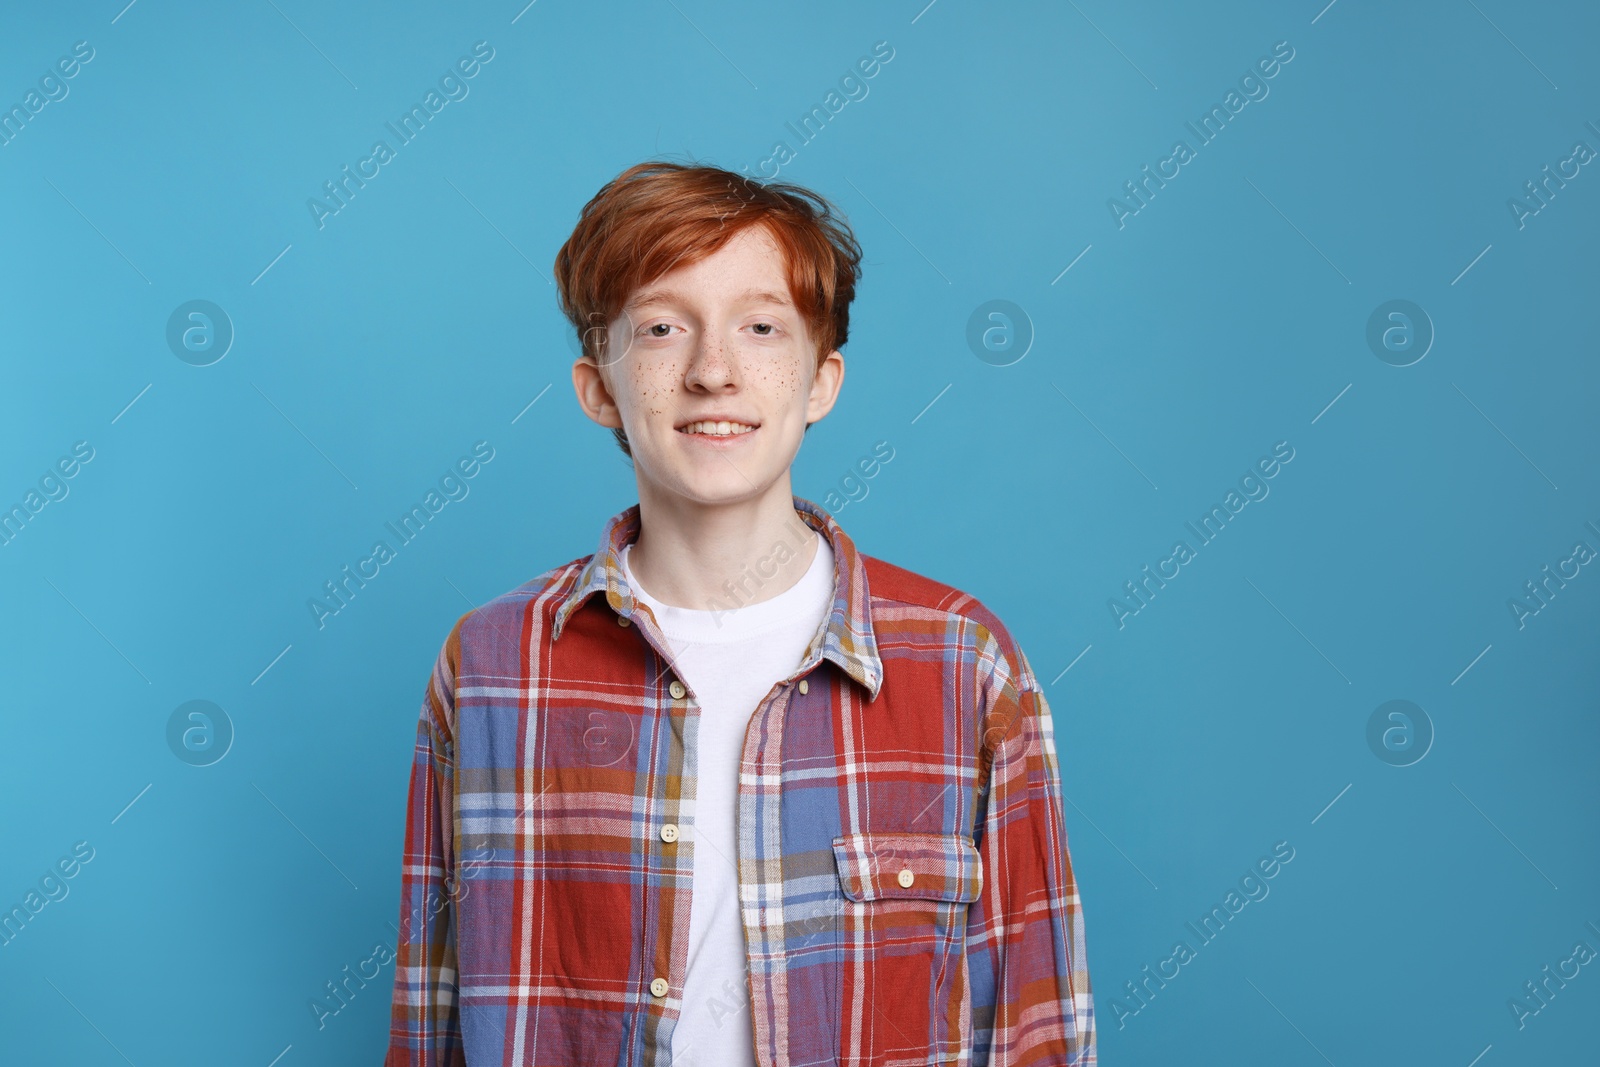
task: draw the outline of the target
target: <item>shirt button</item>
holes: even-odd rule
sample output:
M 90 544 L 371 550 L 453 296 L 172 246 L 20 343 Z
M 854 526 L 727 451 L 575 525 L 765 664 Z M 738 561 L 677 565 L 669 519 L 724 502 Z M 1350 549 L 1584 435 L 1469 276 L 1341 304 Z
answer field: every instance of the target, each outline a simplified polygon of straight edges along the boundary
M 798 686 L 799 692 L 803 695 L 808 692 L 808 681 L 805 679 L 801 679 Z
M 914 874 L 908 867 L 900 871 L 897 877 L 899 885 L 903 887 L 908 887 L 912 885 L 914 880 Z
M 675 679 L 670 683 L 669 690 L 671 696 L 675 699 L 680 699 L 684 697 L 686 692 L 685 688 L 680 681 Z
M 669 984 L 665 978 L 658 977 L 653 979 L 650 985 L 650 989 L 652 994 L 658 997 L 664 997 L 668 990 Z
M 668 843 L 675 842 L 678 838 L 679 834 L 678 827 L 673 823 L 665 823 L 660 829 L 660 836 L 663 841 Z
M 623 627 L 627 627 L 630 625 L 630 621 L 627 617 L 619 615 L 616 619 L 619 626 Z

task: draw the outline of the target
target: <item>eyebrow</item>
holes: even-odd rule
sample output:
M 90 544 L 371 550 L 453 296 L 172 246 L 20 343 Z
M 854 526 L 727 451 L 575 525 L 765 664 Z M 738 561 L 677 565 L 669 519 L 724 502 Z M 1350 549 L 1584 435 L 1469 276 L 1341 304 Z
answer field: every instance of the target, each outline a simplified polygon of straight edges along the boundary
M 665 303 L 683 303 L 687 301 L 681 292 L 671 289 L 649 289 L 639 294 L 625 305 L 625 308 L 636 308 L 652 304 Z M 794 306 L 790 296 L 763 289 L 751 289 L 734 295 L 733 299 L 742 302 L 764 302 L 789 307 Z

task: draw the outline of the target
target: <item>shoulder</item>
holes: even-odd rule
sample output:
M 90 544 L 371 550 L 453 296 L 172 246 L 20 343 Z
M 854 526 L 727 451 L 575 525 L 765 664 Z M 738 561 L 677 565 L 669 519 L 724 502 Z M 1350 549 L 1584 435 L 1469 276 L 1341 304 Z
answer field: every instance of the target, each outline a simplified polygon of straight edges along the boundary
M 564 597 L 575 588 L 591 554 L 551 568 L 521 584 L 469 609 L 458 616 L 446 637 L 443 652 L 453 652 L 459 661 L 460 650 L 464 647 L 477 653 L 505 648 L 515 651 L 520 648 L 521 637 L 530 618 L 547 620 Z
M 515 677 L 520 662 L 522 641 L 530 617 L 547 619 L 552 608 L 540 605 L 540 601 L 558 601 L 563 592 L 573 587 L 589 557 L 583 557 L 552 569 L 459 615 L 444 636 L 431 671 L 421 714 L 433 733 L 434 744 L 447 754 L 456 731 L 456 706 L 461 687 L 475 684 L 472 678 L 497 675 Z
M 953 639 L 971 646 L 976 656 L 990 668 L 994 682 L 1020 690 L 1038 688 L 1029 663 L 1001 618 L 978 598 L 962 590 L 878 558 L 863 555 L 874 626 L 881 645 L 886 635 L 892 639 L 919 632 L 929 639 L 947 643 Z M 939 629 L 930 631 L 927 623 L 939 623 Z

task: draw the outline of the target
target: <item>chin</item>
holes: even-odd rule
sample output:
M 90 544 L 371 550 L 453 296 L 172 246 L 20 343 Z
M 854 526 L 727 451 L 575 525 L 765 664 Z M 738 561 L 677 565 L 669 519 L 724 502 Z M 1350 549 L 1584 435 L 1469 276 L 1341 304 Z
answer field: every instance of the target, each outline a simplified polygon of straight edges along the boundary
M 654 477 L 650 479 L 661 492 L 685 501 L 707 506 L 734 504 L 759 498 L 769 491 L 778 478 L 778 472 L 753 471 L 747 463 L 738 469 L 719 461 L 720 471 L 702 467 L 691 469 L 673 469 L 665 473 L 666 477 Z

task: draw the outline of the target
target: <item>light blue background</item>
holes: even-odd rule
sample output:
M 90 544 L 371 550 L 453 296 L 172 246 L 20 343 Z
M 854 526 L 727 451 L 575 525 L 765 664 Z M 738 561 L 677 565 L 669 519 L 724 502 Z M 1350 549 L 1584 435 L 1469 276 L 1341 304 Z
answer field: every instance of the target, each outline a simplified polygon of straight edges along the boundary
M 395 932 L 405 794 L 417 709 L 439 643 L 466 609 L 593 548 L 604 520 L 637 499 L 630 467 L 571 399 L 569 329 L 556 310 L 550 263 L 588 197 L 625 165 L 656 156 L 756 169 L 778 139 L 799 150 L 781 174 L 836 200 L 867 249 L 840 404 L 805 440 L 795 491 L 820 502 L 880 440 L 896 455 L 836 517 L 863 550 L 972 592 L 1006 620 L 1048 686 L 1105 1063 L 1551 1064 L 1594 1057 L 1600 976 L 1590 964 L 1519 1030 L 1507 1001 L 1584 941 L 1600 950 L 1596 786 L 1600 567 L 1587 566 L 1520 630 L 1507 602 L 1581 540 L 1600 550 L 1594 333 L 1600 170 L 1591 163 L 1520 229 L 1506 202 L 1580 140 L 1600 150 L 1599 16 L 1576 1 L 1527 10 L 1501 0 L 1210 4 L 726 3 L 215 4 L 117 1 L 13 8 L 0 18 L 0 101 L 12 105 L 79 39 L 95 57 L 0 153 L 5 319 L 0 505 L 10 507 L 79 439 L 96 455 L 0 554 L 6 689 L 0 908 L 9 909 L 80 839 L 96 856 L 0 953 L 0 1025 L 8 1063 L 309 1065 L 379 1062 L 386 1039 L 393 965 L 320 1029 L 309 1002 Z M 481 439 L 496 458 L 321 631 L 306 604 Z M 305 205 L 481 39 L 495 59 L 322 230 Z M 1120 229 L 1106 204 L 1283 39 L 1296 54 L 1225 130 Z M 1295 459 L 1120 630 L 1107 604 L 1280 440 Z M 1137 1015 L 1123 985 L 1161 958 L 1279 840 L 1296 858 Z M 1420 304 L 1438 333 L 1424 360 L 1394 368 L 1366 346 L 1367 317 L 1391 298 Z M 166 347 L 167 317 L 192 298 L 224 307 L 237 337 L 220 363 L 191 367 Z M 237 732 L 224 760 L 196 769 L 167 748 L 167 718 L 193 698 L 219 703 Z M 1391 698 L 1418 703 L 1437 732 L 1425 759 L 1394 768 L 1367 747 L 1367 719 Z M 997 368 L 967 347 L 968 316 L 992 298 L 1019 304 L 1036 334 L 1025 359 Z M 882 39 L 895 56 L 808 146 L 786 130 Z

